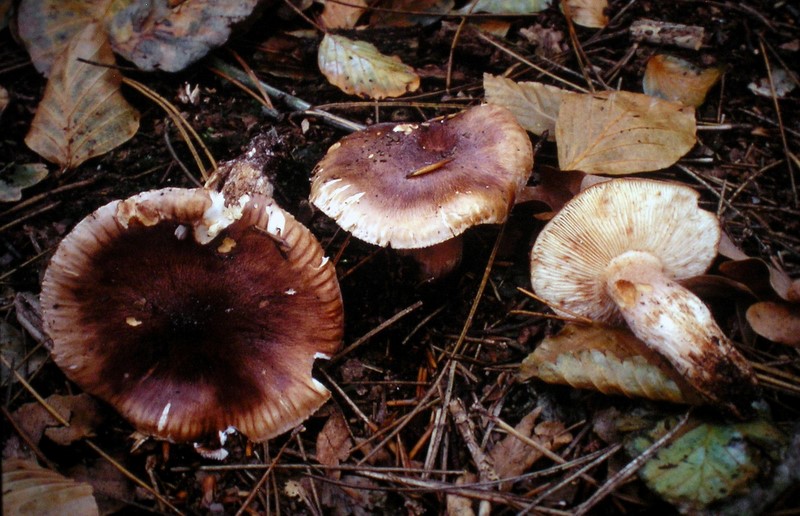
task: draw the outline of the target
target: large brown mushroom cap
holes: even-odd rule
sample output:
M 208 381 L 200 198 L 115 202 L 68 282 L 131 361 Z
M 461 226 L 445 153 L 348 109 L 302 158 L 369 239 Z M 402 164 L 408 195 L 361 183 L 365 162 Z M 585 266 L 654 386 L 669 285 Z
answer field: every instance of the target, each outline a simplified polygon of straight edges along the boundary
M 376 245 L 401 249 L 418 249 L 438 244 L 460 234 L 473 225 L 504 222 L 516 196 L 526 183 L 533 164 L 532 146 L 527 134 L 507 109 L 492 105 L 481 105 L 443 119 L 417 124 L 378 124 L 347 136 L 332 146 L 316 167 L 311 189 L 311 202 L 357 238 Z
M 341 297 L 334 269 L 312 234 L 267 198 L 244 199 L 236 206 L 224 207 L 221 194 L 204 190 L 163 189 L 108 204 L 86 218 L 62 241 L 45 275 L 41 298 L 46 330 L 53 340 L 53 357 L 68 377 L 86 390 L 112 404 L 143 433 L 173 441 L 196 441 L 212 438 L 232 426 L 256 441 L 266 440 L 297 425 L 324 403 L 330 393 L 310 375 L 315 357 L 332 355 L 341 343 L 343 320 Z
M 698 208 L 698 193 L 687 186 L 645 179 L 616 179 L 591 186 L 570 201 L 545 227 L 539 235 L 531 253 L 531 277 L 534 290 L 553 304 L 554 309 L 565 315 L 577 313 L 598 321 L 619 323 L 622 319 L 616 305 L 607 292 L 605 271 L 613 259 L 629 251 L 646 252 L 658 257 L 667 277 L 681 279 L 704 273 L 713 262 L 721 234 L 718 220 L 712 213 Z

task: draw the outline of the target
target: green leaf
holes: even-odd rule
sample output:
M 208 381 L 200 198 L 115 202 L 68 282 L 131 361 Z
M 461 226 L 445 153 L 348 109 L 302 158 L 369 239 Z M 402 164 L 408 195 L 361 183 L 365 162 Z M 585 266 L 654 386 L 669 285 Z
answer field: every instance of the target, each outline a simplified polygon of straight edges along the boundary
M 785 438 L 771 423 L 762 420 L 746 423 L 727 425 L 696 422 L 696 426 L 659 451 L 639 470 L 639 475 L 652 490 L 684 512 L 695 512 L 704 509 L 715 502 L 744 493 L 766 468 L 768 457 L 776 458 Z M 662 422 L 655 430 L 631 439 L 626 448 L 632 456 L 639 454 L 666 432 L 667 422 Z
M 459 14 L 477 13 L 481 12 L 493 14 L 532 14 L 540 12 L 548 8 L 551 4 L 551 0 L 476 0 L 476 2 L 470 2 L 458 11 Z
M 47 167 L 43 164 L 20 164 L 5 170 L 0 176 L 0 202 L 14 202 L 22 199 L 22 189 L 35 185 L 45 178 L 48 174 Z

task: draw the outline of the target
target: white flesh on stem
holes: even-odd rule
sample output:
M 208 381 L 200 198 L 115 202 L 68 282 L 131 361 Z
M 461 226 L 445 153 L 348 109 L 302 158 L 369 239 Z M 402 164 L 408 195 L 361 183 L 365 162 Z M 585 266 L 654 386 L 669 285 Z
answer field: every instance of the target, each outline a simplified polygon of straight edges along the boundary
M 613 299 L 633 333 L 655 351 L 665 357 L 688 382 L 704 396 L 712 401 L 735 400 L 738 394 L 752 389 L 756 382 L 754 374 L 748 362 L 735 348 L 716 323 L 706 305 L 692 293 L 664 274 L 661 261 L 650 253 L 635 251 L 628 251 L 613 259 L 605 270 L 605 283 L 608 294 Z

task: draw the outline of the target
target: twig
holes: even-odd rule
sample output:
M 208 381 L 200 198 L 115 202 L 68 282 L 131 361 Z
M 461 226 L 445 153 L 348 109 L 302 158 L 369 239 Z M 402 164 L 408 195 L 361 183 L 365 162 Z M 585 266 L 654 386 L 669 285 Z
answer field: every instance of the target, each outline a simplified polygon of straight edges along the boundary
M 236 516 L 241 516 L 248 508 L 265 482 L 266 482 L 274 468 L 274 466 L 280 459 L 284 451 L 292 441 L 292 438 L 304 429 L 301 425 L 294 428 L 289 439 L 288 438 L 259 480 L 253 488 L 239 509 L 236 513 Z
M 456 428 L 461 435 L 477 467 L 480 481 L 483 482 L 500 480 L 494 466 L 493 461 L 483 451 L 474 434 L 474 427 L 467 414 L 463 402 L 459 399 L 453 399 L 448 406 L 450 413 L 453 418 Z M 490 514 L 491 506 L 482 500 L 479 512 L 480 515 Z
M 345 356 L 363 344 L 375 335 L 392 325 L 399 320 L 423 305 L 423 301 L 418 301 L 399 312 L 374 328 L 332 357 L 329 363 L 334 364 L 341 360 Z

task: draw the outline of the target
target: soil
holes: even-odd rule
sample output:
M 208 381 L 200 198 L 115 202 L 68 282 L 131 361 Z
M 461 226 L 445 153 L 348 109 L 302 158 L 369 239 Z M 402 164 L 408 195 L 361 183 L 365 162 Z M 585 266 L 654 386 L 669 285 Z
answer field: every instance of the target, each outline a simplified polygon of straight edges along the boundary
M 465 233 L 465 256 L 456 273 L 436 282 L 420 281 L 413 260 L 353 239 L 308 202 L 310 172 L 328 148 L 347 133 L 319 117 L 299 112 L 275 99 L 276 118 L 239 86 L 212 72 L 208 58 L 179 73 L 145 73 L 126 67 L 122 73 L 147 85 L 181 111 L 219 163 L 238 158 L 256 137 L 264 138 L 272 153 L 266 174 L 273 180 L 277 202 L 312 230 L 336 265 L 345 306 L 344 347 L 358 344 L 338 361 L 317 364 L 315 376 L 334 392 L 331 401 L 303 424 L 302 430 L 256 445 L 235 434 L 227 442 L 228 457 L 222 462 L 200 457 L 190 443 L 169 445 L 149 439 L 131 451 L 133 428 L 107 405 L 100 408 L 105 420 L 94 429 L 94 445 L 117 460 L 149 489 L 100 470 L 105 461 L 82 439 L 63 447 L 47 437 L 33 443 L 9 418 L 34 396 L 18 382 L 3 385 L 5 458 L 35 448 L 63 473 L 84 469 L 91 480 L 108 479 L 104 510 L 124 514 L 172 512 L 152 491 L 185 513 L 369 514 L 376 513 L 442 514 L 453 500 L 443 490 L 464 484 L 463 471 L 480 472 L 466 433 L 449 414 L 444 399 L 462 401 L 480 450 L 490 450 L 504 435 L 497 420 L 513 426 L 533 410 L 540 409 L 539 420 L 561 423 L 573 437 L 555 452 L 569 462 L 621 442 L 622 433 L 600 431 L 609 418 L 618 422 L 627 414 L 653 419 L 684 414 L 687 407 L 515 379 L 519 364 L 545 336 L 555 334 L 563 323 L 541 315 L 519 315 L 513 311 L 550 312 L 519 289 L 530 289 L 529 253 L 547 207 L 536 203 L 518 205 L 505 226 L 481 226 Z M 604 77 L 610 87 L 639 92 L 646 59 L 664 49 L 704 66 L 724 65 L 727 73 L 697 112 L 698 121 L 718 128 L 698 132 L 698 144 L 678 165 L 645 176 L 682 182 L 699 190 L 704 208 L 721 213 L 724 229 L 744 252 L 782 269 L 792 278 L 800 277 L 800 207 L 798 201 L 800 121 L 797 90 L 778 100 L 754 95 L 747 85 L 766 76 L 766 64 L 795 63 L 800 45 L 800 11 L 792 2 L 610 2 L 611 24 L 601 31 L 574 26 L 592 77 Z M 371 102 L 346 95 L 326 81 L 315 64 L 319 35 L 308 35 L 309 24 L 287 8 L 268 7 L 262 17 L 241 28 L 215 56 L 234 65 L 235 51 L 264 82 L 355 123 L 423 121 L 481 102 L 483 73 L 508 74 L 518 81 L 553 81 L 483 39 L 468 25 L 459 32 L 460 17 L 440 18 L 424 26 L 382 27 L 365 14 L 366 29 L 342 33 L 370 42 L 421 71 L 421 89 L 396 101 Z M 141 113 L 141 127 L 131 141 L 68 172 L 49 164 L 49 178 L 25 191 L 22 201 L 0 205 L 0 314 L 9 327 L 20 331 L 31 357 L 42 356 L 35 306 L 28 312 L 23 301 L 36 298 L 48 260 L 60 241 L 77 222 L 105 203 L 158 187 L 196 187 L 202 179 L 186 146 L 162 109 L 130 88 L 125 96 Z M 800 350 L 755 337 L 742 317 L 748 302 L 712 288 L 708 299 L 721 325 L 745 356 L 785 382 L 763 384 L 763 405 L 777 427 L 790 438 L 800 432 Z M 582 477 L 564 480 L 575 469 L 518 477 L 508 488 L 480 485 L 461 494 L 490 500 L 495 513 L 570 514 L 634 458 L 619 450 Z M 12 98 L 0 121 L 0 165 L 43 162 L 23 141 L 46 85 L 8 29 L 0 31 L 0 82 Z M 585 84 L 564 17 L 556 7 L 535 16 L 507 16 L 508 35 L 495 41 L 554 73 Z M 705 44 L 697 51 L 632 42 L 629 25 L 644 18 L 701 26 L 706 30 Z M 590 509 L 597 514 L 676 512 L 634 475 Z M 341 473 L 325 467 L 319 436 L 336 414 L 343 414 L 347 436 L 362 447 L 341 456 Z M 19 368 L 40 395 L 80 393 L 51 360 L 41 360 L 36 369 Z M 769 490 L 773 472 L 766 466 L 757 480 L 767 494 L 757 511 L 796 515 L 800 502 L 796 491 Z M 561 34 L 561 51 L 544 59 L 521 33 L 523 29 Z M 538 145 L 531 185 L 538 184 L 543 171 L 557 167 L 555 144 L 532 137 Z M 695 407 L 691 414 L 721 421 L 731 417 L 715 407 Z M 181 101 L 181 90 L 200 87 L 197 103 Z M 544 457 L 524 472 L 536 472 L 556 464 Z M 526 510 L 529 502 L 561 481 L 561 487 Z M 440 439 L 434 461 L 426 461 L 431 441 Z M 258 495 L 244 503 L 258 482 Z M 719 276 L 718 262 L 708 273 Z

